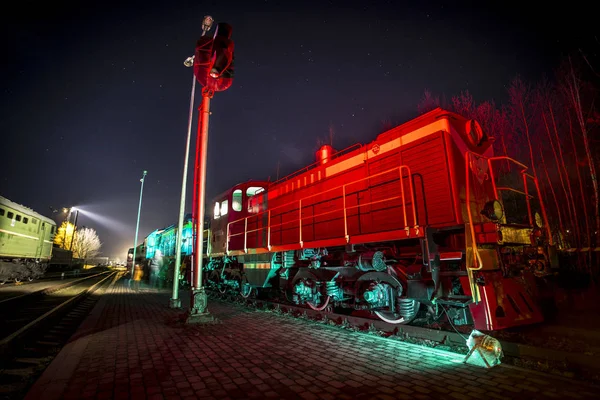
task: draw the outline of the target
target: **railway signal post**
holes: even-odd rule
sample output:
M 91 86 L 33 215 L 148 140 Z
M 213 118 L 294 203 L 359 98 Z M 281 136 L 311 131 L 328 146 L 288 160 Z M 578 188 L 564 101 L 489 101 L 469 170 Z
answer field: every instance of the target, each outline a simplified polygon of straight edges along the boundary
M 182 184 L 178 225 L 176 244 L 176 258 L 174 270 L 172 298 L 170 300 L 170 308 L 181 308 L 181 300 L 179 297 L 179 283 L 181 263 L 181 251 L 185 210 L 186 187 L 188 171 L 189 155 L 193 114 L 196 80 L 196 78 L 193 74 L 188 122 L 187 135 Z M 213 21 L 212 16 L 205 16 L 202 25 L 202 38 L 211 29 Z M 194 56 L 188 58 L 183 62 L 186 67 L 193 67 Z
M 199 109 L 199 119 L 196 146 L 196 155 L 194 183 L 194 212 L 195 216 L 194 221 L 196 236 L 194 250 L 193 284 L 189 314 L 187 323 L 199 323 L 212 321 L 214 317 L 207 311 L 207 297 L 202 278 L 204 246 L 203 242 L 204 231 L 206 171 L 208 144 L 208 127 L 210 111 L 210 101 L 215 92 L 227 90 L 233 82 L 233 53 L 234 45 L 231 39 L 232 27 L 225 23 L 218 23 L 213 37 L 202 36 L 197 42 L 193 62 L 195 76 L 202 87 L 202 102 Z M 206 22 L 209 18 L 212 25 L 212 17 L 207 16 L 204 20 Z

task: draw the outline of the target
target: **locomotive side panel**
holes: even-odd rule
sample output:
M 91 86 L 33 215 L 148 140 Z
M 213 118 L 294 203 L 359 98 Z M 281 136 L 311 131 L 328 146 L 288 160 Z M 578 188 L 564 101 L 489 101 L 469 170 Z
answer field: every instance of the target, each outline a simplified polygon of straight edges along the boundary
M 402 159 L 405 165 L 409 166 L 412 171 L 417 207 L 418 222 L 420 226 L 445 226 L 453 224 L 456 220 L 454 204 L 450 184 L 448 162 L 444 132 L 440 132 L 412 143 L 402 148 Z
M 364 213 L 360 206 L 361 202 L 360 194 L 364 191 L 364 178 L 366 174 L 366 168 L 362 149 L 359 151 L 351 154 L 349 159 L 351 163 L 347 164 L 347 169 L 343 169 L 343 162 L 326 164 L 325 172 L 327 179 L 319 183 L 316 189 L 320 195 L 307 198 L 302 204 L 302 214 L 311 217 L 303 220 L 302 233 L 304 241 L 311 241 L 337 239 L 345 238 L 347 225 L 348 234 L 351 235 L 359 229 L 359 219 Z M 344 223 L 344 207 L 346 207 L 346 227 Z
M 279 191 L 284 193 L 269 200 L 269 207 L 271 211 L 271 245 L 289 245 L 298 244 L 302 241 L 309 241 L 327 237 L 332 230 L 331 224 L 339 223 L 340 216 L 330 212 L 340 205 L 341 196 L 334 196 L 330 189 L 336 184 L 330 180 L 318 180 L 312 184 L 302 187 L 305 178 L 301 175 L 299 179 L 295 179 L 290 182 L 285 182 L 278 186 Z M 324 176 L 321 170 L 311 174 Z M 302 237 L 299 231 L 302 224 Z
M 404 214 L 401 210 L 402 204 L 402 184 L 405 189 L 409 187 L 408 182 L 408 174 L 404 171 L 396 170 L 402 163 L 401 155 L 399 149 L 395 149 L 375 158 L 371 156 L 369 162 L 369 177 L 367 185 L 362 195 L 364 207 L 365 216 L 359 232 L 365 234 L 391 230 L 406 225 L 414 225 L 414 221 L 410 220 L 404 221 Z M 404 201 L 408 208 L 412 206 L 408 190 L 404 190 Z M 404 177 L 400 183 L 400 173 Z M 407 215 L 407 219 L 412 216 Z

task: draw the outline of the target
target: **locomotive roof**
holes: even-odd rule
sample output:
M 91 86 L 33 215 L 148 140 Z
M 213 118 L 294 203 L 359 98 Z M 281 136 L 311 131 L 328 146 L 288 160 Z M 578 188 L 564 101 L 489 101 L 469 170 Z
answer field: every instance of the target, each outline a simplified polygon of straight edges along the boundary
M 22 213 L 25 215 L 34 217 L 39 219 L 52 225 L 56 225 L 56 222 L 49 218 L 36 212 L 32 209 L 14 202 L 0 195 L 0 205 L 4 205 Z
M 385 140 L 393 136 L 402 136 L 434 122 L 439 119 L 444 117 L 448 117 L 451 119 L 461 121 L 468 121 L 465 117 L 447 110 L 437 107 L 437 108 L 428 112 L 400 125 L 378 135 L 376 140 Z

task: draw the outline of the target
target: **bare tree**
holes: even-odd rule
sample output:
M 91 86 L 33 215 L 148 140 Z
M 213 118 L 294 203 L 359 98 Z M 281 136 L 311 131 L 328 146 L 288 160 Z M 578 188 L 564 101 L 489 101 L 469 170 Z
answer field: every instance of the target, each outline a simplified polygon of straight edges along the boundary
M 75 239 L 73 245 L 73 254 L 75 258 L 86 260 L 94 257 L 98 254 L 101 247 L 101 243 L 99 239 L 95 230 L 91 228 L 82 228 L 77 230 L 75 234 Z
M 514 119 L 515 124 L 515 128 L 520 127 L 520 129 L 525 135 L 529 152 L 530 164 L 534 176 L 538 176 L 537 175 L 533 153 L 533 149 L 529 124 L 529 114 L 526 109 L 526 104 L 529 104 L 530 93 L 530 89 L 518 76 L 512 81 L 508 90 L 509 96 L 510 109 Z
M 427 89 L 425 89 L 423 96 L 420 101 L 417 107 L 419 113 L 422 114 L 435 109 L 435 108 L 440 107 L 440 100 L 439 96 L 435 96 Z
M 573 126 L 571 118 L 569 113 L 567 112 L 568 121 L 569 129 L 569 134 L 571 142 L 573 153 L 574 160 L 574 164 L 577 174 L 582 205 L 583 205 L 583 213 L 585 222 L 586 230 L 587 246 L 591 246 L 591 234 L 588 220 L 589 221 L 587 209 L 587 204 L 584 187 L 583 186 L 583 180 L 581 174 L 576 143 L 575 142 L 575 138 L 573 132 Z M 591 258 L 591 252 L 589 256 Z
M 564 166 L 564 158 L 560 140 L 557 133 L 554 115 L 548 95 L 548 91 L 547 84 L 541 82 L 538 87 L 535 94 L 534 99 L 536 110 L 542 120 L 544 129 L 539 129 L 546 133 L 547 141 L 550 145 L 554 159 L 554 163 L 561 187 L 563 192 L 568 214 L 569 227 L 573 229 L 573 223 L 576 241 L 579 243 L 579 233 L 580 233 L 576 210 L 574 204 L 568 175 Z M 555 139 L 552 135 L 549 122 L 553 122 L 555 131 Z M 544 162 L 544 167 L 550 181 L 546 164 Z M 543 156 L 543 148 L 540 147 L 540 156 Z M 556 210 L 560 215 L 560 208 Z M 546 115 L 549 110 L 551 115 Z M 543 134 L 539 133 L 540 137 Z
M 594 209 L 594 215 L 596 223 L 595 233 L 596 237 L 600 232 L 600 217 L 599 192 L 597 175 L 594 157 L 591 148 L 587 121 L 588 119 L 583 107 L 581 94 L 583 82 L 574 67 L 571 59 L 569 56 L 568 63 L 562 66 L 562 80 L 561 85 L 573 111 L 580 129 L 584 147 L 587 158 L 590 174 L 594 199 L 593 203 Z M 593 108 L 593 102 L 589 113 L 592 114 Z
M 540 147 L 541 163 L 542 167 L 545 172 L 547 178 L 548 186 L 552 195 L 554 202 L 557 218 L 558 216 L 559 229 L 559 233 L 558 237 L 560 238 L 559 242 L 562 244 L 565 237 L 565 231 L 561 214 L 561 208 L 559 204 L 558 198 L 554 189 L 554 186 L 550 177 L 546 164 L 543 151 Z

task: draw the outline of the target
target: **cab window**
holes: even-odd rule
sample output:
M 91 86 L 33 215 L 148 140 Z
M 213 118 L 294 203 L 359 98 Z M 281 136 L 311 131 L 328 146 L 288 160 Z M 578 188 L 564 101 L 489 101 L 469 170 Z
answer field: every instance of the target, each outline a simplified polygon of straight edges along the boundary
M 264 187 L 256 187 L 252 186 L 247 188 L 246 193 L 247 197 L 250 198 L 255 195 L 264 191 Z M 254 213 L 258 212 L 258 211 L 256 207 L 257 206 L 256 201 L 252 201 L 248 200 L 248 205 L 247 209 L 248 213 Z
M 214 219 L 218 219 L 220 216 L 220 203 L 218 202 L 216 202 L 214 208 Z
M 243 194 L 241 189 L 237 189 L 233 192 L 232 197 L 232 210 L 235 211 L 241 211 L 242 209 Z
M 223 200 L 221 203 L 221 207 L 220 212 L 221 216 L 227 215 L 228 211 L 228 200 Z
M 249 197 L 254 196 L 254 195 L 263 191 L 264 191 L 264 188 L 262 187 L 248 187 L 246 191 L 246 195 Z

